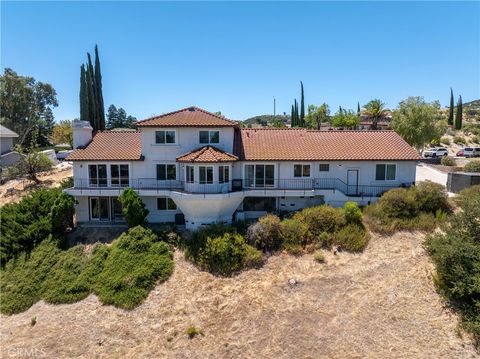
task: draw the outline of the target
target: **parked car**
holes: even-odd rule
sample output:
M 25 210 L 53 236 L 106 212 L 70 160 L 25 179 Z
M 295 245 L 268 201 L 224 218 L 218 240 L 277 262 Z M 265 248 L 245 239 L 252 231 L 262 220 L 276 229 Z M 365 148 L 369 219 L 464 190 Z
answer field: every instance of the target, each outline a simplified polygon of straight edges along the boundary
M 456 156 L 460 157 L 464 156 L 464 149 L 459 150 L 456 154 Z
M 425 151 L 424 152 L 424 156 L 425 158 L 429 157 L 436 158 L 434 157 L 439 157 L 448 156 L 448 149 L 444 147 L 436 147 L 434 148 L 429 149 Z
M 479 157 L 480 155 L 480 147 L 465 147 L 464 150 L 464 156 L 467 157 Z
M 57 160 L 65 160 L 68 155 L 74 151 L 72 150 L 62 150 L 64 151 L 59 151 L 56 155 Z

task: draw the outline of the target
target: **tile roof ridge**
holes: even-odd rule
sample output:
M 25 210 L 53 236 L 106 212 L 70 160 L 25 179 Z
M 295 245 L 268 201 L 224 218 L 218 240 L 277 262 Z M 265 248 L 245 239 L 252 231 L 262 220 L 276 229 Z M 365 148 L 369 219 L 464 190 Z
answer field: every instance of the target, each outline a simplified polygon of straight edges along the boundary
M 193 111 L 191 110 L 202 112 L 206 114 L 210 115 L 219 119 L 224 120 L 233 124 L 238 124 L 238 121 L 235 121 L 227 118 L 223 116 L 218 115 L 203 109 L 196 106 L 189 106 L 184 108 L 159 115 L 155 115 L 145 119 L 138 121 L 135 122 L 135 124 L 139 124 L 152 120 L 157 119 L 176 114 L 181 112 L 188 111 Z

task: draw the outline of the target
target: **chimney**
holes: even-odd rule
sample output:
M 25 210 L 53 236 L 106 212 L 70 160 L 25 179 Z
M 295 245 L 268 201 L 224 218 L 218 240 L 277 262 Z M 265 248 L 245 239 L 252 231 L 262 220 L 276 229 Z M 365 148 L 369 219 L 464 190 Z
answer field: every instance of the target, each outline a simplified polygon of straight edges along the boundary
M 91 141 L 92 139 L 92 133 L 93 129 L 88 121 L 74 120 L 73 123 L 73 145 L 74 149 L 86 147 Z

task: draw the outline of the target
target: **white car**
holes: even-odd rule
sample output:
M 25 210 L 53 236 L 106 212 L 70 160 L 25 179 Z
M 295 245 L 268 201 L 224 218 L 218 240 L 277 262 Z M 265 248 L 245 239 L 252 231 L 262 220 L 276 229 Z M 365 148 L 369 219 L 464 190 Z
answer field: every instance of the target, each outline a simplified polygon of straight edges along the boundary
M 480 147 L 465 147 L 464 150 L 464 156 L 467 157 L 476 157 L 480 156 Z
M 441 157 L 448 156 L 448 149 L 443 147 L 436 147 L 434 148 L 429 149 L 425 151 L 424 152 L 424 156 L 425 158 L 430 157 L 434 158 L 437 157 Z

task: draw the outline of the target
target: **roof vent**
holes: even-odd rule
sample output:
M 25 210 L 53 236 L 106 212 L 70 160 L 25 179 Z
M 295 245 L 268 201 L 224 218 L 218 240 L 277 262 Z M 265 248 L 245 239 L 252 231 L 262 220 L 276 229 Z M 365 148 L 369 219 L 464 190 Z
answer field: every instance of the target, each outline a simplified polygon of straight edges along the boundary
M 195 109 L 192 105 L 192 107 L 189 107 L 188 110 L 191 111 L 195 111 Z

